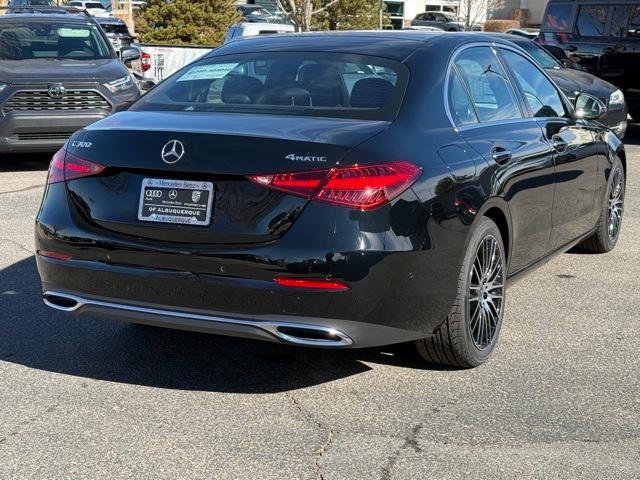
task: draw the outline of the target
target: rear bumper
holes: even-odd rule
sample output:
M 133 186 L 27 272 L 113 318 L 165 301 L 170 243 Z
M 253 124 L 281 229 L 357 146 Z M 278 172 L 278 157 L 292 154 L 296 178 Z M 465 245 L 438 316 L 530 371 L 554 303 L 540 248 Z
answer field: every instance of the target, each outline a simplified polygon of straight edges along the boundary
M 365 214 L 312 202 L 287 233 L 275 243 L 220 249 L 143 240 L 106 231 L 87 221 L 68 203 L 65 184 L 49 185 L 36 224 L 36 248 L 40 251 L 60 252 L 73 258 L 63 260 L 37 254 L 37 264 L 44 292 L 53 292 L 77 298 L 79 306 L 71 311 L 78 314 L 94 314 L 127 321 L 302 345 L 307 343 L 284 338 L 278 326 L 339 331 L 338 337 L 350 340 L 338 344 L 313 342 L 307 345 L 334 347 L 366 347 L 398 343 L 428 336 L 446 319 L 457 292 L 457 281 L 466 239 L 465 233 L 444 229 L 431 220 L 411 190 L 399 199 L 397 207 L 409 212 L 400 224 L 389 226 L 394 207 Z M 278 285 L 273 279 L 280 275 L 341 280 L 350 287 L 345 291 L 309 290 Z
M 47 306 L 61 311 L 85 314 L 92 314 L 121 320 L 172 328 L 243 337 L 271 341 L 277 341 L 299 345 L 325 347 L 348 347 L 353 345 L 353 340 L 346 334 L 335 327 L 334 323 L 312 318 L 294 323 L 285 318 L 280 319 L 272 317 L 268 319 L 231 317 L 208 312 L 189 311 L 172 309 L 161 305 L 145 305 L 126 303 L 117 300 L 88 298 L 62 292 L 46 291 L 42 294 L 44 302 Z M 362 329 L 353 322 L 342 322 L 341 328 L 346 328 L 352 331 Z M 384 327 L 379 327 L 385 330 L 391 330 Z

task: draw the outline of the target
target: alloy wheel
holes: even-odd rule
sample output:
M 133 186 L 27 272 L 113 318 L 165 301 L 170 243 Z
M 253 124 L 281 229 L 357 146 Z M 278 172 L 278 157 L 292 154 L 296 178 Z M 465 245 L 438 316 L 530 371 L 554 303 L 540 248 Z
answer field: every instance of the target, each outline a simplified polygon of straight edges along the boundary
M 609 197 L 608 207 L 607 224 L 607 230 L 610 241 L 615 241 L 617 238 L 620 231 L 623 209 L 623 202 L 624 184 L 622 172 L 620 168 L 617 168 L 614 172 L 612 181 L 612 185 Z
M 469 291 L 469 331 L 474 344 L 480 351 L 491 345 L 497 333 L 503 310 L 504 296 L 504 280 L 503 261 L 501 249 L 497 240 L 493 235 L 487 235 L 478 246 L 470 274 Z

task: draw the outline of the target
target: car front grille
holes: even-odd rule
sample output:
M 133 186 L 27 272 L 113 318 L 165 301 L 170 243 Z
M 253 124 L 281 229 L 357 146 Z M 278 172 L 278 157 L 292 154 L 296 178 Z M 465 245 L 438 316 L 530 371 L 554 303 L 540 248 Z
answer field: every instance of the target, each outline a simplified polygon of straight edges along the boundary
M 99 92 L 92 90 L 68 89 L 63 97 L 59 98 L 51 98 L 46 90 L 25 90 L 16 92 L 2 107 L 3 114 L 14 112 L 37 112 L 60 111 L 90 111 L 111 112 L 111 105 Z
M 73 132 L 52 132 L 48 133 L 19 133 L 15 135 L 15 139 L 22 141 L 34 141 L 57 140 L 66 140 L 71 136 Z

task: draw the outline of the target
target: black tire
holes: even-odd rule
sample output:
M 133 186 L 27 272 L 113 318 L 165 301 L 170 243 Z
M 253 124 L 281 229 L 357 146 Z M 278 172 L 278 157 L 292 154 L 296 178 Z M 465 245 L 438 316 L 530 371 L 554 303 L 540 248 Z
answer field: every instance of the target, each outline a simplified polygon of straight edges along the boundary
M 589 237 L 578 244 L 576 248 L 577 252 L 594 253 L 606 253 L 612 250 L 616 245 L 618 241 L 622 225 L 622 219 L 624 208 L 625 182 L 625 173 L 621 160 L 617 157 L 615 157 L 610 171 L 605 200 L 603 203 L 602 210 L 596 227 L 596 231 Z M 617 214 L 617 224 L 614 222 Z M 615 209 L 612 201 L 616 204 Z
M 420 356 L 427 362 L 465 368 L 476 367 L 488 360 L 496 345 L 500 330 L 505 307 L 506 254 L 503 241 L 499 230 L 493 220 L 483 217 L 472 234 L 459 276 L 457 295 L 450 314 L 433 336 L 415 341 L 415 346 Z M 480 256 L 487 245 L 493 245 L 499 253 L 499 258 L 495 258 L 496 275 L 493 282 L 484 282 L 484 275 L 478 275 Z M 478 325 L 493 323 L 495 319 L 495 325 L 490 335 L 481 335 L 485 330 Z M 488 288 L 489 284 L 494 285 L 502 284 L 500 289 Z M 479 334 L 484 341 L 478 341 Z M 473 297 L 479 298 L 474 303 Z M 492 314 L 491 320 L 486 319 Z M 486 275 L 490 280 L 492 275 Z

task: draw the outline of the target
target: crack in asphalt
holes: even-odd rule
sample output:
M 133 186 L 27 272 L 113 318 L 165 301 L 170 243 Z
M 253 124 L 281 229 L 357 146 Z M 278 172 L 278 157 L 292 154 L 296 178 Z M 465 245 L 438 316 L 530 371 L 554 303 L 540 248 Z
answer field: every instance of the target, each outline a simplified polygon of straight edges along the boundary
M 39 184 L 37 185 L 33 185 L 19 189 L 7 191 L 4 191 L 0 192 L 0 195 L 12 194 L 15 193 L 20 193 L 31 190 L 35 189 L 42 188 L 46 185 L 44 184 Z
M 425 426 L 426 420 L 436 415 L 446 408 L 447 408 L 456 404 L 461 400 L 453 400 L 432 409 L 430 414 L 420 422 L 414 425 L 409 433 L 402 437 L 404 440 L 402 444 L 388 458 L 381 470 L 381 480 L 390 480 L 392 477 L 392 473 L 395 466 L 402 455 L 407 449 L 411 449 L 416 453 L 423 452 L 418 442 L 418 437 Z
M 285 395 L 288 399 L 290 403 L 299 413 L 303 417 L 317 428 L 326 432 L 326 439 L 318 448 L 314 453 L 314 472 L 312 476 L 321 480 L 324 480 L 324 476 L 322 472 L 323 467 L 321 461 L 321 459 L 328 449 L 333 439 L 334 435 L 338 432 L 325 425 L 314 417 L 300 402 L 291 392 L 285 392 Z
M 333 430 L 314 417 L 291 392 L 285 391 L 284 393 L 290 405 L 309 423 L 319 430 L 327 432 L 327 436 L 324 442 L 314 452 L 313 460 L 314 462 L 314 468 L 312 477 L 318 478 L 324 480 L 320 459 L 326 452 L 333 438 L 337 431 Z M 223 347 L 219 346 L 219 351 L 229 359 L 246 371 L 250 372 L 257 377 L 265 381 L 269 381 L 266 377 L 232 355 L 225 351 Z
M 24 245 L 20 243 L 10 239 L 2 237 L 1 239 L 0 237 L 0 242 L 6 242 L 11 244 L 26 252 L 31 254 L 35 254 L 35 252 Z
M 336 432 L 329 430 L 327 437 L 325 441 L 319 448 L 315 454 L 315 472 L 317 477 L 321 480 L 326 480 L 322 472 L 323 467 L 321 463 L 321 459 L 328 450 L 331 443 Z

